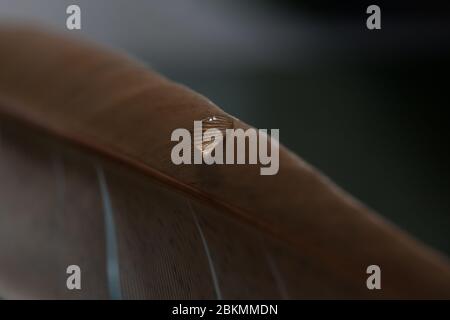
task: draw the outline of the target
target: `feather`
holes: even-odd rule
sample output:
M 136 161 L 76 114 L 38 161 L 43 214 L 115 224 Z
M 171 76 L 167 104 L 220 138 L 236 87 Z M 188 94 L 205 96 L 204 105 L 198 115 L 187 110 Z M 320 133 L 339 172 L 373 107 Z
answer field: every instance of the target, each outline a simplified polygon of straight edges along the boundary
M 169 298 L 192 299 L 329 298 L 450 298 L 450 268 L 447 260 L 386 221 L 342 190 L 288 149 L 280 145 L 280 168 L 277 175 L 261 176 L 258 167 L 253 165 L 174 165 L 170 158 L 170 133 L 177 128 L 190 128 L 195 120 L 215 117 L 222 129 L 229 127 L 231 117 L 204 97 L 159 75 L 125 56 L 76 39 L 30 28 L 3 26 L 0 30 L 0 295 L 6 298 L 112 298 L 136 299 Z M 82 269 L 82 291 L 66 289 L 66 267 L 75 264 Z M 374 263 L 382 268 L 382 290 L 368 290 L 366 268 Z M 251 127 L 235 118 L 231 126 L 245 130 Z

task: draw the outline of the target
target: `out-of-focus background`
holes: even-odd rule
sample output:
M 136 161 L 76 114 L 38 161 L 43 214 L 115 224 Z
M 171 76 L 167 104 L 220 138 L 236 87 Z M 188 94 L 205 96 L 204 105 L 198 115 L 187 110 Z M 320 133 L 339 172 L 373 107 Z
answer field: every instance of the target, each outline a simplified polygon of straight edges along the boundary
M 418 4 L 410 1 L 312 1 L 263 0 L 259 1 L 217 0 L 0 0 L 0 22 L 31 22 L 74 35 L 78 35 L 131 54 L 165 75 L 202 93 L 228 112 L 257 127 L 280 129 L 281 142 L 322 171 L 345 189 L 395 223 L 430 245 L 450 256 L 450 156 L 449 151 L 450 119 L 448 114 L 450 83 L 450 3 L 445 1 L 429 1 Z M 66 30 L 66 7 L 77 3 L 82 9 L 82 31 Z M 371 3 L 381 6 L 381 30 L 370 31 L 366 27 L 366 9 Z

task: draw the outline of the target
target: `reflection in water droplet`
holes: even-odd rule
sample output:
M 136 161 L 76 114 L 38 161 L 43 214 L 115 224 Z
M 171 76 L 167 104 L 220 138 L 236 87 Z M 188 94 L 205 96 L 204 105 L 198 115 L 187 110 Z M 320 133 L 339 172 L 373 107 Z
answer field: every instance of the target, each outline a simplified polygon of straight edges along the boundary
M 211 116 L 201 120 L 202 127 L 201 132 L 194 132 L 194 146 L 204 153 L 210 153 L 224 138 L 226 134 L 226 129 L 233 129 L 233 123 L 232 119 L 222 116 Z M 221 137 L 220 140 L 215 137 L 220 134 Z

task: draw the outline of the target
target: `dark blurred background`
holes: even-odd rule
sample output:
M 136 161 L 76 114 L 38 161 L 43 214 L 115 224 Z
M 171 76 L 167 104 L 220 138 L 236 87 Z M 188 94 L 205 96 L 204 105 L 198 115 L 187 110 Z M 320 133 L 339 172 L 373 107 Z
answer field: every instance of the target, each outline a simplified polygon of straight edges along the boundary
M 80 35 L 109 46 L 123 50 L 146 62 L 149 66 L 205 95 L 228 112 L 255 126 L 263 128 L 280 128 L 281 142 L 329 176 L 345 189 L 395 223 L 430 245 L 450 256 L 450 162 L 449 145 L 450 119 L 448 114 L 450 83 L 450 1 L 429 1 L 417 3 L 410 1 L 308 1 L 168 0 L 85 0 L 81 1 L 51 0 L 0 0 L 0 21 L 31 21 L 74 35 Z M 82 9 L 82 31 L 66 31 L 66 6 L 77 3 Z M 366 29 L 366 9 L 371 3 L 381 6 L 381 30 Z

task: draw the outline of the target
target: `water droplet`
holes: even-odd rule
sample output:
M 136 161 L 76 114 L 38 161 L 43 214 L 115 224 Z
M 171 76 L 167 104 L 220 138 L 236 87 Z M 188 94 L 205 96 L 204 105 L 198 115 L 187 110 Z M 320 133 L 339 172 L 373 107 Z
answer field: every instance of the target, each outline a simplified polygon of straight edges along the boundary
M 229 118 L 222 116 L 211 116 L 201 120 L 202 126 L 201 132 L 194 132 L 194 142 L 195 146 L 204 153 L 208 153 L 212 151 L 224 138 L 226 134 L 226 129 L 231 129 L 234 127 L 233 120 Z M 220 139 L 216 139 L 216 135 L 221 132 Z M 207 132 L 205 131 L 213 129 L 212 131 Z

